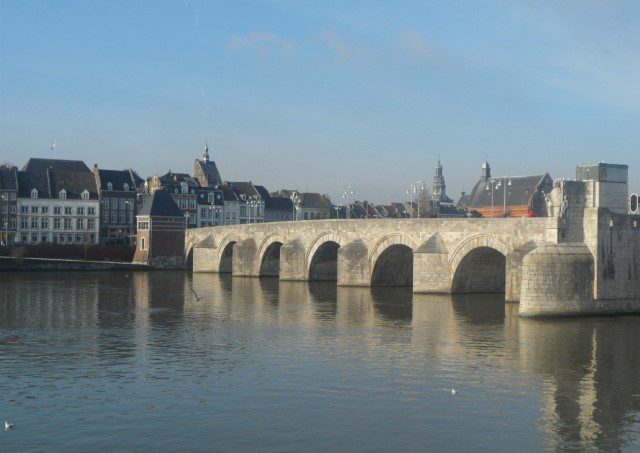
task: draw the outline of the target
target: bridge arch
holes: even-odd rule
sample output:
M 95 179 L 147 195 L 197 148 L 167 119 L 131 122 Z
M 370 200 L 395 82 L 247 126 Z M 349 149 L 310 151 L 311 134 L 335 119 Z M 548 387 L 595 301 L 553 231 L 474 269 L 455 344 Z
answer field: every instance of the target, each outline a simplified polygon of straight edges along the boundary
M 484 235 L 478 235 L 467 239 L 456 248 L 451 257 L 451 266 L 453 273 L 451 288 L 451 293 L 504 293 L 506 285 L 506 258 L 510 251 L 509 247 L 500 239 L 494 236 Z
M 370 284 L 373 286 L 407 286 L 411 287 L 413 284 L 413 252 L 416 246 L 414 241 L 404 235 L 398 233 L 394 233 L 384 237 L 378 241 L 372 250 L 369 260 L 372 271 Z
M 278 277 L 280 272 L 280 249 L 285 242 L 284 238 L 278 234 L 271 234 L 264 239 L 259 246 L 257 255 L 258 259 L 259 271 L 258 275 L 261 277 Z
M 342 244 L 341 240 L 336 234 L 329 232 L 324 232 L 314 238 L 307 252 L 307 259 L 308 281 L 337 281 L 338 251 Z
M 220 249 L 219 262 L 219 273 L 233 273 L 233 246 L 241 241 L 238 236 L 229 234 L 229 235 L 224 236 L 220 242 L 219 251 Z

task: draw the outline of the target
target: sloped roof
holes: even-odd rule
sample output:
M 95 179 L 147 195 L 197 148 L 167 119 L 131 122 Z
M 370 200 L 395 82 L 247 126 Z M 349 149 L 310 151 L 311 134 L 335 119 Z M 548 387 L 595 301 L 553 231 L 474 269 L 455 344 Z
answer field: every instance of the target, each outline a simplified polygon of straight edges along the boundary
M 18 190 L 18 172 L 16 167 L 0 166 L 0 190 L 14 191 Z
M 119 191 L 123 191 L 125 182 L 129 187 L 129 191 L 138 187 L 143 180 L 132 170 L 115 170 L 99 169 L 100 181 L 100 190 L 109 190 L 107 185 L 110 181 L 113 186 L 113 190 Z
M 265 201 L 271 198 L 272 198 L 268 191 L 264 186 L 260 185 L 254 185 L 255 189 L 257 190 L 260 195 Z
M 142 207 L 138 215 L 141 216 L 151 216 L 174 217 L 183 217 L 183 214 L 167 190 L 159 189 L 153 192 L 150 196 L 146 198 Z
M 227 202 L 238 202 L 239 200 L 237 195 L 231 186 L 227 183 L 226 183 L 219 186 L 218 187 L 219 190 L 222 191 L 224 201 Z
M 22 169 L 22 171 L 35 172 L 39 173 L 44 172 L 49 168 L 51 168 L 55 171 L 82 172 L 89 172 L 90 170 L 84 162 L 79 160 L 48 159 L 40 158 L 30 158 Z
M 22 198 L 29 198 L 32 190 L 35 188 L 38 192 L 38 198 L 51 198 L 49 180 L 47 171 L 35 173 L 35 172 L 18 171 L 18 196 Z
M 319 193 L 310 193 L 299 193 L 300 201 L 299 205 L 303 208 L 312 208 L 316 209 L 329 208 L 333 206 L 326 196 Z
M 200 185 L 198 181 L 190 175 L 186 173 L 174 173 L 170 171 L 165 174 L 159 177 L 160 181 L 162 185 L 169 185 L 176 184 L 180 185 L 182 182 L 186 182 L 189 187 L 197 186 L 199 187 Z
M 269 198 L 265 200 L 265 210 L 276 210 L 283 211 L 292 212 L 294 207 L 292 200 L 288 198 L 273 197 L 269 197 Z
M 81 199 L 81 193 L 86 189 L 89 193 L 90 199 L 99 199 L 95 178 L 92 172 L 85 171 L 54 171 L 50 173 L 51 185 L 51 190 L 53 194 L 58 194 L 63 188 L 67 193 L 67 199 Z
M 528 205 L 534 194 L 539 190 L 550 190 L 552 186 L 553 182 L 548 173 L 539 175 L 507 177 L 505 182 L 505 178 L 490 178 L 486 183 L 481 180 L 476 184 L 465 206 L 471 208 L 476 208 L 492 206 L 501 206 L 505 201 L 505 189 L 506 191 L 506 202 L 507 206 L 515 206 Z M 492 183 L 495 188 L 493 191 L 493 202 L 491 187 Z
M 238 196 L 244 195 L 247 197 L 253 197 L 260 196 L 260 194 L 251 182 L 229 182 Z
M 203 188 L 198 191 L 197 202 L 200 205 L 224 205 L 224 201 L 223 194 L 222 190 L 218 190 L 211 188 Z M 209 202 L 209 194 L 213 192 L 213 202 Z

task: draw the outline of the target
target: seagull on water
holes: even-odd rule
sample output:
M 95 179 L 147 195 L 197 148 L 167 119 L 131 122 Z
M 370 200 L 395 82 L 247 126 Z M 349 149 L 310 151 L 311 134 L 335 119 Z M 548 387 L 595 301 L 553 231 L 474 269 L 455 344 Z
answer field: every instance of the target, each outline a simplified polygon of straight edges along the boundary
M 5 420 L 4 427 L 5 425 L 5 430 L 13 429 L 15 427 L 13 423 L 6 421 Z
M 451 391 L 451 395 L 455 395 L 459 393 L 459 391 L 457 390 L 452 388 Z
M 198 301 L 202 299 L 202 297 L 200 297 L 192 287 L 190 288 L 194 295 L 195 295 L 196 301 Z

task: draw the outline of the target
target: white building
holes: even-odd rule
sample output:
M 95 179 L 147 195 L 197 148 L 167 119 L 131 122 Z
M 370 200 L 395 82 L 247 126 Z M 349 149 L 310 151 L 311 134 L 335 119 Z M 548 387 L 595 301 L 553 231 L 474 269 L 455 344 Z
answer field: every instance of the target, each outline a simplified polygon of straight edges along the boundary
M 99 198 L 94 175 L 82 161 L 43 159 L 30 159 L 18 174 L 18 207 L 17 238 L 20 243 L 27 244 L 53 243 L 58 244 L 98 244 L 100 225 Z

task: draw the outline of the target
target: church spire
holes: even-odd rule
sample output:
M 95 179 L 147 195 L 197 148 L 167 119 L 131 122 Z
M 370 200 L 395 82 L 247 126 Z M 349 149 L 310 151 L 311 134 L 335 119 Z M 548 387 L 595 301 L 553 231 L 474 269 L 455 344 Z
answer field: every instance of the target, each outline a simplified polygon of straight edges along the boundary
M 205 138 L 204 156 L 204 162 L 207 163 L 209 162 L 209 151 L 207 139 Z

